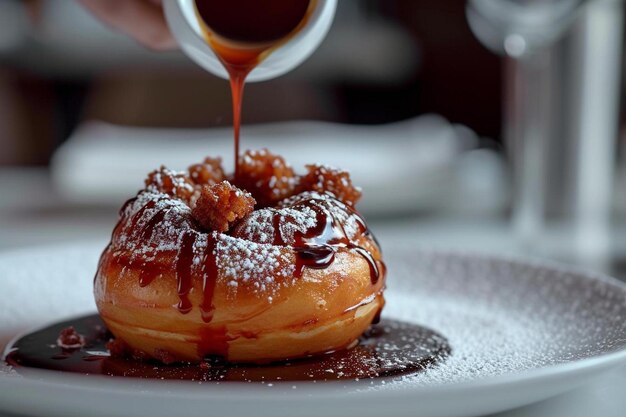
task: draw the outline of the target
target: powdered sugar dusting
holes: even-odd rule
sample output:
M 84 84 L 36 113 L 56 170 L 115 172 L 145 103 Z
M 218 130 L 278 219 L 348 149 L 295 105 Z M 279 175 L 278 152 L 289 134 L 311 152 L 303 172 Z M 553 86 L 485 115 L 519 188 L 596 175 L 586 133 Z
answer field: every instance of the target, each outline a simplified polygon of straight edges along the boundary
M 333 218 L 341 225 L 345 232 L 348 239 L 353 240 L 357 238 L 360 231 L 358 224 L 358 219 L 353 210 L 348 208 L 344 203 L 336 199 L 332 194 L 309 191 L 294 196 L 284 200 L 279 206 L 286 208 L 292 207 L 297 209 L 293 211 L 306 212 L 300 203 L 304 201 L 309 201 L 318 207 L 332 214 Z
M 146 262 L 155 259 L 158 253 L 177 250 L 181 230 L 193 230 L 194 226 L 191 214 L 191 209 L 182 201 L 156 191 L 145 191 L 138 194 L 137 198 L 133 200 L 122 209 L 121 217 L 130 220 L 121 222 L 122 229 L 121 233 L 114 233 L 112 243 L 115 249 L 132 251 L 135 256 L 146 256 Z M 161 211 L 164 216 L 147 230 L 148 224 Z M 130 221 L 133 217 L 137 215 L 134 226 Z
M 11 366 L 7 364 L 2 360 L 0 360 L 0 376 L 5 377 L 23 377 L 15 371 L 12 366 Z
M 182 193 L 194 193 L 195 189 L 188 179 L 188 172 L 176 171 L 163 167 L 158 170 L 155 170 L 150 176 L 150 182 L 147 186 L 146 189 L 150 191 L 157 192 L 164 189 L 171 189 L 172 195 L 179 195 Z
M 309 229 L 314 228 L 317 224 L 315 212 L 309 207 L 302 207 L 301 209 L 285 208 L 280 210 L 281 219 L 280 224 L 280 232 L 283 238 L 286 242 L 290 242 L 294 241 L 294 236 L 297 231 L 303 234 Z
M 273 222 L 273 218 L 276 211 L 273 209 L 264 209 L 255 211 L 246 218 L 239 226 L 236 231 L 236 234 L 240 237 L 254 242 L 270 244 L 273 243 L 275 232 Z
M 295 240 L 295 233 L 299 232 L 303 234 L 308 230 L 316 226 L 317 222 L 316 217 L 316 213 L 309 207 L 302 207 L 298 209 L 286 207 L 278 209 L 270 208 L 258 210 L 253 213 L 245 219 L 237 230 L 235 235 L 258 243 L 273 244 L 278 232 L 286 245 L 292 244 Z M 278 225 L 279 231 L 275 230 Z
M 171 267 L 166 269 L 175 270 L 174 264 L 180 255 L 181 246 L 185 235 L 193 235 L 193 245 L 191 249 L 191 273 L 200 276 L 206 275 L 206 260 L 208 256 L 214 256 L 218 271 L 217 282 L 226 285 L 231 297 L 235 297 L 240 283 L 250 283 L 253 294 L 271 301 L 278 290 L 292 284 L 295 266 L 293 253 L 289 249 L 266 243 L 259 243 L 215 232 L 208 233 L 203 231 L 193 219 L 189 206 L 180 200 L 154 190 L 148 190 L 139 193 L 136 199 L 132 200 L 122 209 L 120 225 L 121 229 L 114 233 L 110 250 L 115 258 L 129 257 L 128 264 L 141 266 L 153 262 L 172 262 Z M 268 214 L 273 215 L 274 209 L 255 211 L 258 221 L 251 222 L 251 233 L 263 233 L 267 226 L 272 226 L 271 219 L 263 217 Z M 285 209 L 285 218 L 301 222 L 301 227 L 311 226 L 311 218 L 307 212 L 299 213 L 295 210 Z M 212 254 L 206 253 L 210 239 L 216 243 Z
M 220 279 L 225 281 L 232 295 L 236 294 L 239 283 L 246 283 L 253 282 L 254 293 L 266 297 L 271 302 L 272 295 L 280 288 L 291 284 L 294 270 L 293 257 L 290 251 L 268 244 L 260 244 L 224 235 L 220 235 L 216 248 L 217 264 L 220 274 Z M 274 278 L 285 278 L 278 280 Z

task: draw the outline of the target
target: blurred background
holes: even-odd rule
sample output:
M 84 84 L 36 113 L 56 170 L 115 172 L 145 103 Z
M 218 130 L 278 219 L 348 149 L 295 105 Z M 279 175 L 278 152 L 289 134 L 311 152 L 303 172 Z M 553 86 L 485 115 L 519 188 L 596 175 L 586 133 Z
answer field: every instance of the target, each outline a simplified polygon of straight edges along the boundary
M 626 155 L 623 134 L 626 117 L 620 104 L 623 92 L 624 6 L 621 0 L 359 0 L 340 1 L 333 27 L 321 47 L 303 65 L 279 79 L 247 85 L 244 99 L 242 148 L 267 147 L 286 156 L 296 168 L 315 160 L 349 168 L 365 194 L 361 209 L 384 244 L 406 243 L 543 256 L 577 263 L 623 276 L 626 254 Z M 228 83 L 202 70 L 180 52 L 151 52 L 125 36 L 109 30 L 74 1 L 1 0 L 0 5 L 0 250 L 86 238 L 107 240 L 122 202 L 141 188 L 144 174 L 163 163 L 180 170 L 208 155 L 223 155 L 232 166 L 231 100 Z

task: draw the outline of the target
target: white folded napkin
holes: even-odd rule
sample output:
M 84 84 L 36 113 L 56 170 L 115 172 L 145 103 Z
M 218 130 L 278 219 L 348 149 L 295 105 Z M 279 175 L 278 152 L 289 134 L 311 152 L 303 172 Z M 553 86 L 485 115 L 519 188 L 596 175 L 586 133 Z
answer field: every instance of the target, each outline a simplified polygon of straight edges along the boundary
M 476 146 L 476 136 L 466 127 L 451 124 L 439 116 L 427 115 L 399 122 L 372 126 L 303 121 L 243 126 L 241 136 L 241 150 L 266 148 L 285 157 L 298 172 L 303 172 L 305 164 L 318 162 L 350 170 L 355 184 L 363 188 L 364 196 L 358 208 L 369 213 L 393 213 L 417 210 L 432 206 L 446 189 L 452 174 L 451 169 L 463 152 Z M 233 141 L 231 128 L 196 129 L 170 129 L 126 127 L 91 121 L 83 126 L 55 153 L 52 164 L 52 175 L 58 190 L 72 202 L 92 204 L 119 204 L 136 193 L 142 186 L 147 173 L 162 165 L 179 171 L 207 156 L 221 156 L 227 171 L 231 172 L 233 164 Z

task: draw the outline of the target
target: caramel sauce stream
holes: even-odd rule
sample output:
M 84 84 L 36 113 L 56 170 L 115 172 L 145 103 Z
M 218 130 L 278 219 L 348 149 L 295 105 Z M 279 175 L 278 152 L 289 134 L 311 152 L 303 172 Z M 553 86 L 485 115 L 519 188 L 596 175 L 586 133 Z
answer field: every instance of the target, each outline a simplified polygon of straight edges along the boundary
M 221 61 L 229 75 L 232 98 L 234 141 L 235 180 L 238 178 L 241 115 L 244 86 L 246 78 L 251 71 L 270 54 L 288 41 L 306 25 L 318 0 L 195 0 L 196 14 L 206 41 Z

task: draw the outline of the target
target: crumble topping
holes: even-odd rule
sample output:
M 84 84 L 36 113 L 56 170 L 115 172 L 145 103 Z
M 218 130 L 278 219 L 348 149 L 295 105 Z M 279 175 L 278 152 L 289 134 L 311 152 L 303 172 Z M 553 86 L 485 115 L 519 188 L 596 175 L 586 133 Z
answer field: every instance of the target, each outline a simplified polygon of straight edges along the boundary
M 70 327 L 65 328 L 61 331 L 57 340 L 57 345 L 64 349 L 79 349 L 85 345 L 85 340 L 83 336 L 74 329 L 71 325 Z
M 320 164 L 306 165 L 308 172 L 305 176 L 301 177 L 298 189 L 300 192 L 305 191 L 313 191 L 321 193 L 330 193 L 340 200 L 349 205 L 353 206 L 358 202 L 362 195 L 361 189 L 353 185 L 348 172 L 346 171 Z
M 292 167 L 280 156 L 273 154 L 266 149 L 251 151 L 253 150 L 246 151 L 240 158 L 238 163 L 239 173 L 236 183 L 237 186 L 250 192 L 261 207 L 269 207 L 273 206 L 278 202 L 294 194 L 297 181 L 297 177 Z
M 136 266 L 152 264 L 155 269 L 172 270 L 181 256 L 189 256 L 191 261 L 190 274 L 206 274 L 207 257 L 214 257 L 218 272 L 217 281 L 225 285 L 232 297 L 243 287 L 271 302 L 279 289 L 294 284 L 295 258 L 292 246 L 297 234 L 303 234 L 317 226 L 319 211 L 329 212 L 350 240 L 362 238 L 363 231 L 353 207 L 360 196 L 360 190 L 353 186 L 347 172 L 320 165 L 309 165 L 307 175 L 298 177 L 284 159 L 265 150 L 245 152 L 240 161 L 240 176 L 235 184 L 225 180 L 220 158 L 206 158 L 203 163 L 190 166 L 188 172 L 176 172 L 163 167 L 149 174 L 145 189 L 123 207 L 120 213 L 121 218 L 114 232 L 110 250 L 114 257 L 125 257 L 125 264 Z M 181 255 L 185 242 L 192 242 L 189 254 Z M 260 207 L 254 210 L 257 201 Z
M 189 176 L 192 182 L 197 185 L 212 185 L 221 182 L 226 178 L 224 172 L 222 165 L 222 158 L 214 158 L 208 157 L 201 163 L 192 165 L 188 168 Z
M 233 224 L 240 220 L 252 212 L 256 202 L 250 193 L 241 190 L 227 181 L 223 181 L 213 185 L 204 185 L 201 190 L 200 194 L 192 209 L 192 215 L 200 224 L 208 230 L 214 230 L 220 232 L 225 232 L 229 230 Z
M 190 201 L 195 191 L 194 185 L 186 173 L 174 171 L 169 169 L 162 165 L 161 168 L 150 173 L 145 181 L 146 189 L 152 189 L 169 195 L 173 197 L 177 197 L 185 201 Z

